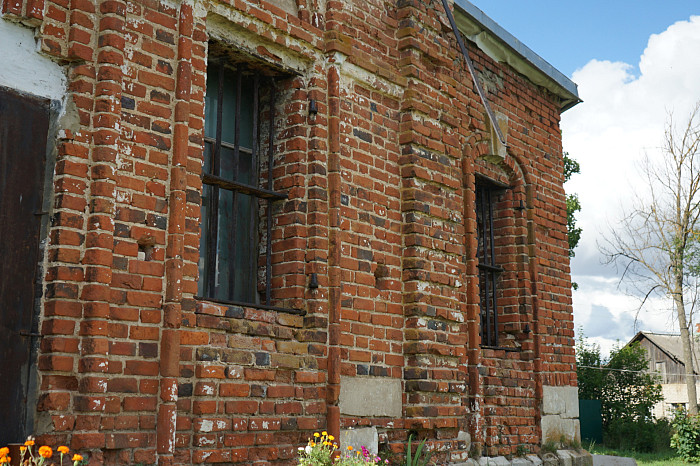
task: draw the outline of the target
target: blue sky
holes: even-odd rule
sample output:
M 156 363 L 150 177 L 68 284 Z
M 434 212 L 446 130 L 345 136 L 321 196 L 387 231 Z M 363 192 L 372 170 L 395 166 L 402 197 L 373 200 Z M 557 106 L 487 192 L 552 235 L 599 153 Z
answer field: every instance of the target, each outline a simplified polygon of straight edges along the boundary
M 592 59 L 624 62 L 633 65 L 636 76 L 639 58 L 646 46 L 650 35 L 661 33 L 669 26 L 679 20 L 688 20 L 691 14 L 700 15 L 700 2 L 696 0 L 636 0 L 587 0 L 583 1 L 557 0 L 472 0 L 474 4 L 495 21 L 564 74 L 570 77 L 575 70 L 582 67 Z
M 700 101 L 700 0 L 578 1 L 530 0 L 473 0 L 476 6 L 527 46 L 575 82 L 583 102 L 562 114 L 563 148 L 581 164 L 581 174 L 573 177 L 565 187 L 568 192 L 578 193 L 583 209 L 577 216 L 583 235 L 571 265 L 572 277 L 580 286 L 573 296 L 575 326 L 606 352 L 618 341 L 624 344 L 638 331 L 678 332 L 677 323 L 670 302 L 662 296 L 653 296 L 641 310 L 639 293 L 620 283 L 618 271 L 604 264 L 599 249 L 624 212 L 630 210 L 635 199 L 645 199 L 650 189 L 637 168 L 645 156 L 658 162 L 667 114 L 672 111 L 676 120 L 683 120 L 695 102 Z

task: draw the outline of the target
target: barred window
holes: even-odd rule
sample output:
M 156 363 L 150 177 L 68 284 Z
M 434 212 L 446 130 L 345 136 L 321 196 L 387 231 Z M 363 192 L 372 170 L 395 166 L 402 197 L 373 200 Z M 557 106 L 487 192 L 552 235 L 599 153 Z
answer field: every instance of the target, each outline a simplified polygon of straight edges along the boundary
M 271 262 L 270 232 L 272 227 L 271 202 L 288 197 L 283 193 L 273 191 L 272 169 L 273 165 L 275 106 L 275 84 L 274 79 L 243 63 L 232 65 L 225 58 L 209 59 L 205 103 L 205 150 L 204 155 L 200 253 L 198 294 L 202 297 L 234 304 L 270 304 Z M 267 180 L 262 179 L 260 168 L 266 158 Z M 266 148 L 265 154 L 261 153 L 261 147 Z M 264 276 L 264 283 L 257 279 Z M 264 237 L 266 244 L 260 247 Z
M 497 258 L 498 257 L 494 224 L 495 209 L 497 197 L 503 188 L 479 179 L 476 186 L 476 206 L 478 238 L 478 262 L 480 301 L 480 318 L 481 322 L 480 331 L 482 345 L 489 346 L 499 346 L 499 279 L 504 270 L 498 263 Z

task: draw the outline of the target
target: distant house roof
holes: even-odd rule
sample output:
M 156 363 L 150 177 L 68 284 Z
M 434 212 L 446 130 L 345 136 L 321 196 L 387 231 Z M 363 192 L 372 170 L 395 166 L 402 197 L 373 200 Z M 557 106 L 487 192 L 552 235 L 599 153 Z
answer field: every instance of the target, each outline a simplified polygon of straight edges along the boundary
M 455 20 L 460 31 L 490 57 L 499 62 L 504 62 L 520 73 L 526 76 L 530 81 L 547 89 L 561 99 L 560 105 L 562 112 L 581 102 L 578 93 L 576 84 L 495 22 L 481 10 L 467 0 L 455 0 Z
M 655 345 L 672 359 L 685 366 L 681 340 L 679 334 L 657 333 L 641 331 L 634 336 L 626 346 L 636 342 L 639 342 L 645 338 Z M 695 370 L 694 373 L 698 373 L 698 361 L 700 361 L 700 353 L 696 344 L 693 348 L 694 360 L 694 366 Z

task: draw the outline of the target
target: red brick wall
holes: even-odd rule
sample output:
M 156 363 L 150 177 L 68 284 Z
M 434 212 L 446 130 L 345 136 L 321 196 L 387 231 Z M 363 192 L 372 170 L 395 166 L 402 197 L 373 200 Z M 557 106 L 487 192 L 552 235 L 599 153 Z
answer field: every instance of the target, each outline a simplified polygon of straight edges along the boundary
M 461 460 L 476 452 L 491 455 L 515 453 L 519 445 L 536 452 L 540 441 L 538 423 L 543 385 L 575 385 L 573 338 L 558 98 L 467 44 L 495 112 L 507 118 L 508 155 L 502 159 L 489 157 L 490 127 L 439 2 L 362 0 L 352 2 L 297 0 L 298 17 L 264 0 L 179 5 L 155 1 L 3 1 L 4 20 L 21 20 L 37 28 L 42 53 L 64 64 L 69 78 L 68 101 L 80 124 L 63 128 L 57 147 L 51 232 L 47 252 L 39 360 L 38 431 L 45 441 L 89 452 L 93 462 L 192 463 L 231 462 L 292 464 L 297 448 L 315 430 L 374 425 L 390 448 L 401 452 L 410 430 L 428 439 L 438 461 Z M 275 148 L 274 189 L 286 191 L 290 198 L 273 205 L 273 304 L 299 313 L 221 305 L 193 298 L 197 293 L 205 83 L 209 34 L 206 14 L 230 29 L 232 46 L 296 75 L 279 82 Z M 479 301 L 476 251 L 475 178 L 477 174 L 512 186 L 500 200 L 498 249 L 504 268 L 501 328 L 508 349 L 481 349 L 479 339 Z M 344 416 L 338 405 L 341 375 L 401 379 L 404 389 L 402 418 Z M 318 274 L 319 289 L 308 288 L 311 273 Z M 460 430 L 471 434 L 472 446 L 458 439 Z M 319 114 L 308 114 L 309 99 L 317 101 Z

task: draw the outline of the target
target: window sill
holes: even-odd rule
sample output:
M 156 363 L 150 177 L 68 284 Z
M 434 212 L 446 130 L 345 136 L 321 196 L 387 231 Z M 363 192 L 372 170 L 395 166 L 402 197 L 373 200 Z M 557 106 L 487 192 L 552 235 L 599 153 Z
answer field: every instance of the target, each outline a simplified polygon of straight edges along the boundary
M 523 350 L 520 348 L 505 347 L 497 346 L 493 346 L 481 345 L 480 347 L 481 349 L 494 350 L 499 350 L 509 352 L 520 352 Z
M 306 315 L 306 311 L 302 309 L 285 308 L 283 307 L 271 306 L 263 304 L 248 303 L 210 298 L 199 296 L 194 296 L 194 299 L 201 301 L 233 306 L 274 311 L 284 313 L 303 316 Z

